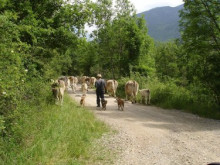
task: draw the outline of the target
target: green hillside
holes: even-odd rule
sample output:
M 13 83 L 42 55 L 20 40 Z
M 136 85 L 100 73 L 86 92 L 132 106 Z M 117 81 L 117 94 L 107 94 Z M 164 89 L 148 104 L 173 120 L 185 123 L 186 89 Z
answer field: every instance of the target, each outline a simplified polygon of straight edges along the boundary
M 142 15 L 144 15 L 145 20 L 146 20 L 149 32 L 149 35 L 158 41 L 166 41 L 172 39 L 177 38 L 180 36 L 178 23 L 179 19 L 179 9 L 180 11 L 183 7 L 183 5 L 179 5 L 181 6 L 174 7 L 170 7 L 168 6 L 164 7 L 160 7 L 152 9 L 148 11 L 143 12 L 138 14 L 138 18 L 139 17 Z

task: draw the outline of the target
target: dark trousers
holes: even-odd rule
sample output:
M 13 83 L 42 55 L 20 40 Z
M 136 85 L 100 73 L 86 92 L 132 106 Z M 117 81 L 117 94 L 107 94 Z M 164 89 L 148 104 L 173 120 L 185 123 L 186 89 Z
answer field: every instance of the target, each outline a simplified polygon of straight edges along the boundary
M 96 91 L 97 101 L 97 105 L 100 106 L 100 97 L 102 101 L 103 99 L 104 101 L 104 92 L 100 92 Z

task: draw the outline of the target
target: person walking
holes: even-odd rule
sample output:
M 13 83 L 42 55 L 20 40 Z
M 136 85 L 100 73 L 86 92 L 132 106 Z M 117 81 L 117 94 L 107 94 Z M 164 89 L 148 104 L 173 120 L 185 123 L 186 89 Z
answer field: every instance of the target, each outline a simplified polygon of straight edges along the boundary
M 101 74 L 97 74 L 97 79 L 95 83 L 96 90 L 97 102 L 97 107 L 100 107 L 100 97 L 102 101 L 103 99 L 104 101 L 105 86 L 105 82 L 102 78 L 102 75 Z

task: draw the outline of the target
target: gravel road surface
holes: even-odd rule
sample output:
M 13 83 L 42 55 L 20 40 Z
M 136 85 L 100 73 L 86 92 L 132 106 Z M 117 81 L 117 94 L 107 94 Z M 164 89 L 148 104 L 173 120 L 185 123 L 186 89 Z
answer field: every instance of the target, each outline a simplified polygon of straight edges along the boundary
M 96 108 L 96 98 L 95 91 L 90 88 L 86 98 L 86 106 L 94 112 L 96 116 L 117 131 L 118 133 L 114 135 L 109 139 L 105 141 L 105 136 L 102 140 L 102 143 L 107 143 L 105 145 L 109 148 L 120 151 L 116 159 L 113 164 L 118 165 L 148 165 L 152 164 L 159 165 L 205 165 L 211 162 L 220 162 L 220 121 L 216 120 L 201 118 L 197 116 L 177 110 L 166 110 L 157 107 L 138 104 L 132 104 L 128 102 L 125 102 L 125 107 L 124 111 L 119 111 L 117 108 L 117 104 L 115 98 L 105 95 L 105 97 L 108 102 L 106 111 L 102 111 L 100 108 Z M 82 94 L 78 85 L 78 89 L 76 95 L 69 91 L 68 94 L 79 103 Z

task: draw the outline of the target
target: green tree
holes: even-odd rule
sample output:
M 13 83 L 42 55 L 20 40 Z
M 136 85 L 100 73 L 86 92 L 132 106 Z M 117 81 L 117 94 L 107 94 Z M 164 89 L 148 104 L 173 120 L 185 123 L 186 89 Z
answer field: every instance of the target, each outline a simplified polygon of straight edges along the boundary
M 129 1 L 125 0 L 117 0 L 116 3 L 114 18 L 110 19 L 104 19 L 106 20 L 102 27 L 97 30 L 96 36 L 95 40 L 99 46 L 99 65 L 106 74 L 108 74 L 108 77 L 115 78 L 120 78 L 118 77 L 129 75 L 129 66 L 131 65 L 135 66 L 142 65 L 147 65 L 151 63 L 149 59 L 153 59 L 149 55 L 149 51 L 152 47 L 153 43 L 149 36 L 147 34 L 147 29 L 143 18 L 137 18 L 136 15 L 135 10 L 133 6 Z
M 219 68 L 220 60 L 220 29 L 219 25 L 220 15 L 220 4 L 219 0 L 211 0 L 213 1 L 205 0 L 186 0 L 184 4 L 184 8 L 180 14 L 181 18 L 180 22 L 182 34 L 183 45 L 187 55 L 188 67 L 188 78 L 192 81 L 198 79 L 206 86 L 212 90 L 216 95 L 217 100 L 219 104 L 220 88 L 220 72 Z
M 62 74 L 67 74 L 72 64 L 72 58 L 74 58 L 72 51 L 78 48 L 80 38 L 82 38 L 84 31 L 83 31 L 85 24 L 91 20 L 92 13 L 89 7 L 92 3 L 89 1 L 74 1 L 74 2 L 62 0 L 28 0 L 24 1 L 10 0 L 0 1 L 0 74 L 0 116 L 1 120 L 5 119 L 8 131 L 15 118 L 19 118 L 19 111 L 24 111 L 25 105 L 40 106 L 46 96 L 41 94 L 50 86 L 45 86 L 50 78 L 56 78 Z M 41 87 L 43 83 L 45 87 Z
M 158 77 L 162 80 L 166 80 L 166 78 L 177 78 L 179 72 L 177 60 L 178 59 L 177 52 L 178 48 L 177 45 L 171 42 L 167 43 L 160 43 L 157 47 L 157 48 L 155 56 L 155 62 L 156 70 Z

